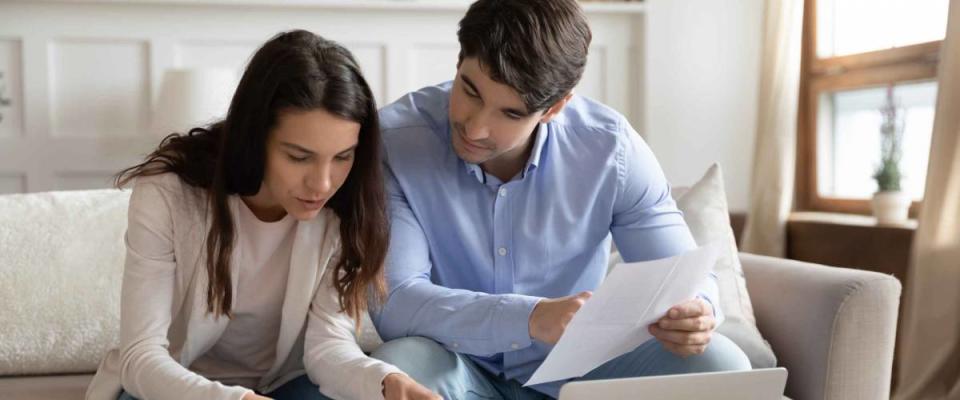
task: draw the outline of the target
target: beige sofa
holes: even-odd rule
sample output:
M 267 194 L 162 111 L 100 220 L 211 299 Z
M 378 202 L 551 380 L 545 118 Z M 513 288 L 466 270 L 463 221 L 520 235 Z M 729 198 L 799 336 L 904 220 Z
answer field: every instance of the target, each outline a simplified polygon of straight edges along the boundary
M 115 191 L 90 191 L 0 196 L 0 256 L 0 333 L 0 376 L 0 399 L 14 400 L 29 399 L 81 399 L 96 366 L 96 356 L 117 341 L 119 282 L 123 251 L 122 240 L 127 193 Z M 791 261 L 740 253 L 741 260 L 761 333 L 770 343 L 781 365 L 790 371 L 785 395 L 793 399 L 881 399 L 889 396 L 895 329 L 901 286 L 896 279 L 882 274 Z M 24 292 L 22 285 L 43 284 Z M 84 353 L 84 357 L 72 357 L 64 352 Z M 65 308 L 61 315 L 49 310 Z M 55 279 L 69 273 L 71 279 Z

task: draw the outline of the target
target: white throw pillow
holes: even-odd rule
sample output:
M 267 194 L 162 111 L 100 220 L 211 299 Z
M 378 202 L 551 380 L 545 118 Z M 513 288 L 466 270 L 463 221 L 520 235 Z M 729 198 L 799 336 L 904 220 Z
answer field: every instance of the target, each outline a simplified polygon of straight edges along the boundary
M 123 238 L 127 223 L 126 217 L 129 191 L 111 190 L 54 192 L 0 196 L 0 284 L 0 376 L 11 375 L 85 373 L 94 372 L 105 351 L 118 345 L 119 301 L 125 248 Z

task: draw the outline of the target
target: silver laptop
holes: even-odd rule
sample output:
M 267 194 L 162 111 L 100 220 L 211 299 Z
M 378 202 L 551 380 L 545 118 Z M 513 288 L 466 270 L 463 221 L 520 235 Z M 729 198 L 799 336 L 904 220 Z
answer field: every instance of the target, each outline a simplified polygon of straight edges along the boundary
M 781 400 L 787 377 L 787 371 L 783 368 L 771 368 L 745 371 L 684 374 L 621 379 L 583 381 L 567 383 L 561 388 L 559 400 L 593 400 L 682 399 L 745 400 Z

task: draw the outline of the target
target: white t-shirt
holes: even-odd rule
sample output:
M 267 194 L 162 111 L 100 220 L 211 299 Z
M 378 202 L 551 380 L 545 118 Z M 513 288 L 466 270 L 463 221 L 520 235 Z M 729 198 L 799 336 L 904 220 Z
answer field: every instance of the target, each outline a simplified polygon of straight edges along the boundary
M 239 246 L 238 285 L 237 292 L 244 295 L 234 297 L 232 310 L 233 316 L 219 340 L 209 351 L 197 359 L 189 368 L 196 373 L 225 384 L 256 388 L 260 380 L 272 366 L 276 357 L 276 348 L 280 330 L 282 309 L 289 271 L 290 257 L 297 226 L 296 219 L 289 214 L 275 222 L 266 222 L 259 220 L 242 200 L 239 215 L 237 241 L 234 246 Z

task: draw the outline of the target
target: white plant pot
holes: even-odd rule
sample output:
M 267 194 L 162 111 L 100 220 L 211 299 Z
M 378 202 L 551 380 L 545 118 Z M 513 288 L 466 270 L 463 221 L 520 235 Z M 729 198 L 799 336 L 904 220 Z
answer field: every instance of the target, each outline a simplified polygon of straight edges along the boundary
M 877 220 L 877 224 L 901 224 L 907 221 L 909 209 L 912 201 L 908 193 L 900 191 L 884 191 L 873 194 L 872 205 L 873 213 Z

